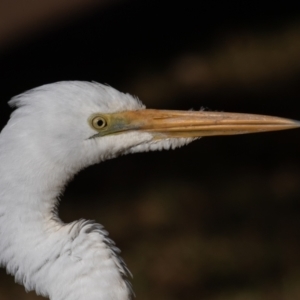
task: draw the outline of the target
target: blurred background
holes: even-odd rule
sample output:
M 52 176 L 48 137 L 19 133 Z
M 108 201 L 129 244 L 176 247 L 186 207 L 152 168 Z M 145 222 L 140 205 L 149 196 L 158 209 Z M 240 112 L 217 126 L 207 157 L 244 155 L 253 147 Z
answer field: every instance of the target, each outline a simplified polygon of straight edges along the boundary
M 121 157 L 90 168 L 80 173 L 68 187 L 58 210 L 63 221 L 68 222 L 81 218 L 94 219 L 103 224 L 122 251 L 122 255 L 134 275 L 132 282 L 138 299 L 174 300 L 185 299 L 224 300 L 300 300 L 300 151 L 299 130 L 252 135 L 205 138 L 177 151 L 147 153 Z M 203 107 L 212 110 L 266 114 L 300 119 L 300 11 L 289 1 L 205 1 L 187 0 L 180 2 L 161 0 L 72 0 L 16 1 L 0 0 L 0 63 L 1 77 L 0 100 L 1 128 L 5 125 L 11 112 L 6 102 L 14 95 L 43 84 L 64 80 L 92 80 L 108 84 L 122 91 L 138 96 L 149 108 L 198 109 Z M 1 269 L 0 274 L 0 300 L 26 300 L 43 299 L 32 292 L 28 293 Z

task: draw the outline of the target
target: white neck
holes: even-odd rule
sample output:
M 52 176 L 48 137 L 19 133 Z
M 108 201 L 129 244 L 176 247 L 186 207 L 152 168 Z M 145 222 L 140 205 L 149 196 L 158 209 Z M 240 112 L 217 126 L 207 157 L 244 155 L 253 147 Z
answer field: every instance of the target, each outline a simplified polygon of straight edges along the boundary
M 56 214 L 57 198 L 63 189 L 64 185 L 78 170 L 68 170 L 58 164 L 50 162 L 48 158 L 42 159 L 42 153 L 37 153 L 24 144 L 14 147 L 15 143 L 10 141 L 1 134 L 0 141 L 0 264 L 6 267 L 8 272 L 14 275 L 17 281 L 23 284 L 27 290 L 35 290 L 39 294 L 50 297 L 51 300 L 128 300 L 131 295 L 130 286 L 125 278 L 128 272 L 123 262 L 117 255 L 117 251 L 112 242 L 107 236 L 101 225 L 88 221 L 83 220 L 69 224 L 61 223 Z

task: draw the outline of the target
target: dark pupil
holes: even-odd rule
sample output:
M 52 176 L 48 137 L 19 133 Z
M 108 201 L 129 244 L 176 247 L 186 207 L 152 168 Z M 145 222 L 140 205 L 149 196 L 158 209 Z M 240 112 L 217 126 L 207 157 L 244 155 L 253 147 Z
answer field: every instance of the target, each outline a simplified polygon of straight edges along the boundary
M 97 119 L 97 126 L 101 127 L 104 126 L 104 120 L 103 119 L 99 119 L 98 121 Z

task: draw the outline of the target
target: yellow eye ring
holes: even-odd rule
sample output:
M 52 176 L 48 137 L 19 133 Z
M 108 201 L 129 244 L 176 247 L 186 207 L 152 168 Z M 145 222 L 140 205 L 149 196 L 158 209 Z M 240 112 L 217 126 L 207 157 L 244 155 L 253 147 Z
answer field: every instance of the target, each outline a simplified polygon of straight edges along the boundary
M 107 122 L 104 118 L 100 116 L 97 116 L 93 118 L 91 122 L 92 127 L 96 129 L 97 130 L 105 128 L 107 126 Z

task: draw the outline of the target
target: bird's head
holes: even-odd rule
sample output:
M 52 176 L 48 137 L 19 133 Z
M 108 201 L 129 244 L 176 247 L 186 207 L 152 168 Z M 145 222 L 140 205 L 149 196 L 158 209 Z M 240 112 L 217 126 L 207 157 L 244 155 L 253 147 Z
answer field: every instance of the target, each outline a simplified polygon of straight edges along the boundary
M 64 166 L 75 166 L 76 170 L 112 157 L 122 154 L 154 150 L 174 148 L 184 145 L 199 137 L 215 135 L 227 135 L 293 128 L 299 126 L 298 122 L 280 118 L 254 115 L 203 111 L 185 111 L 149 110 L 137 99 L 128 94 L 122 93 L 111 87 L 96 83 L 73 81 L 45 85 L 29 91 L 13 98 L 10 102 L 11 105 L 17 107 L 3 133 L 7 135 L 11 129 L 15 133 L 9 136 L 19 139 L 19 145 L 38 156 L 42 155 L 54 163 Z

